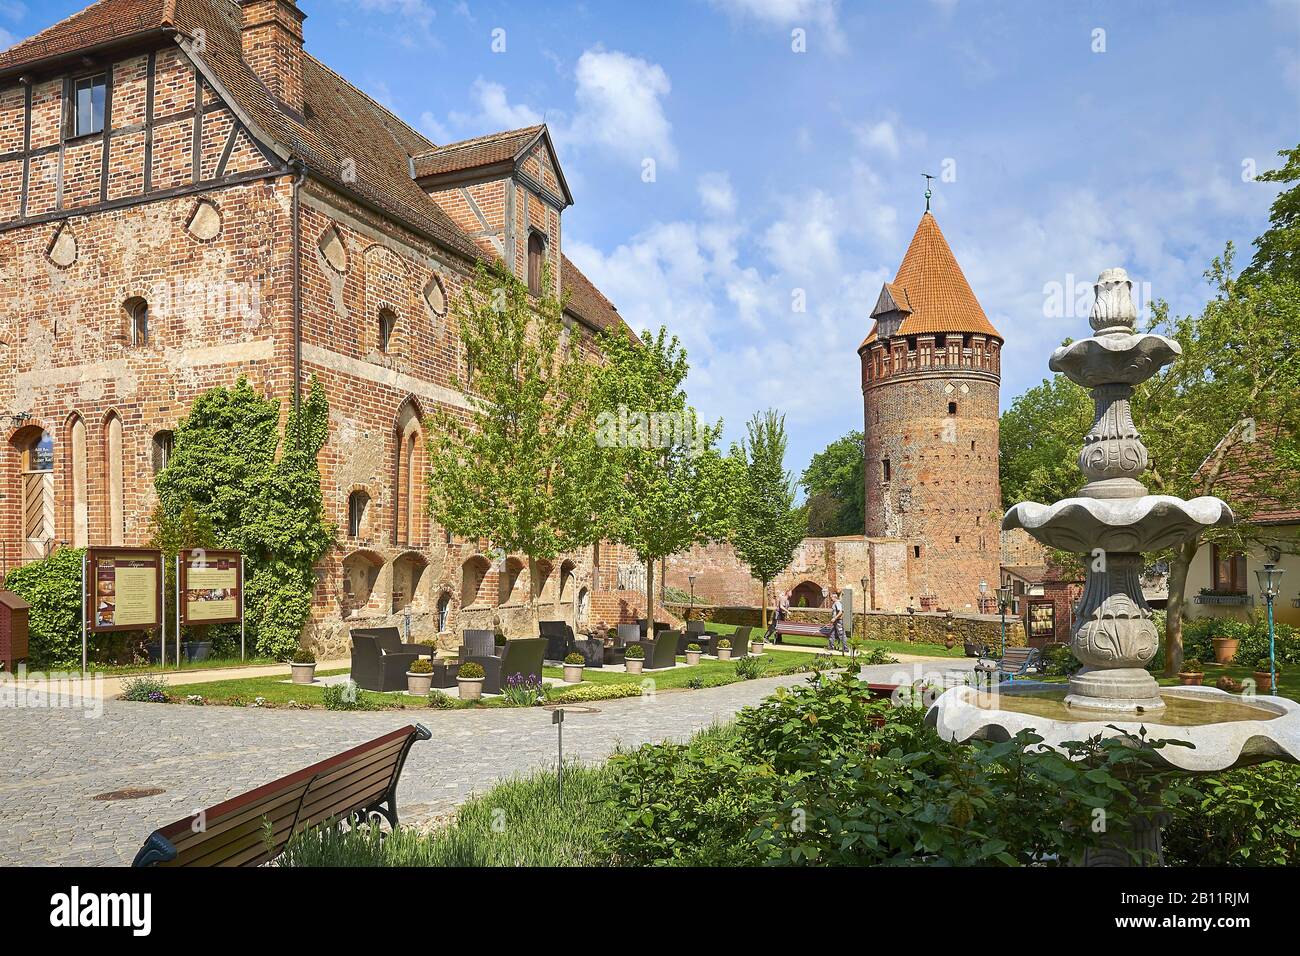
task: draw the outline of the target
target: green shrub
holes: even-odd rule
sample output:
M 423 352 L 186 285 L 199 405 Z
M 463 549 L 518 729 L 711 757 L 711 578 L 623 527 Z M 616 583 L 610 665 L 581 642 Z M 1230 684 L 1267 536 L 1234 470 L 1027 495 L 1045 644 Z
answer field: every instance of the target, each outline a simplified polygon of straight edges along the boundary
M 717 647 L 721 649 L 722 648 L 730 649 L 732 646 L 731 640 L 728 638 L 722 638 L 717 641 Z
M 458 671 L 458 678 L 467 679 L 482 679 L 486 676 L 483 668 L 480 664 L 471 661 L 461 664 Z
M 1249 664 L 1261 658 L 1267 658 L 1269 654 L 1269 639 L 1267 619 L 1262 616 L 1257 616 L 1247 625 L 1242 625 L 1246 629 L 1239 646 L 1235 661 L 1240 664 Z M 1275 658 L 1279 664 L 1300 664 L 1300 634 L 1294 626 L 1276 621 L 1274 632 L 1274 644 Z
M 153 675 L 143 675 L 138 677 L 123 679 L 121 697 L 125 700 L 139 702 L 167 702 L 167 681 L 165 677 Z
M 889 652 L 883 648 L 863 648 L 857 651 L 855 659 L 856 663 L 863 666 L 874 665 L 894 664 L 898 663 L 897 659 Z
M 548 703 L 562 704 L 567 703 L 580 703 L 642 696 L 640 683 L 611 683 L 609 684 L 596 684 L 552 690 L 548 688 L 546 691 Z
M 1294 866 L 1300 859 L 1300 766 L 1273 762 L 1201 778 L 1194 784 L 1199 793 L 1195 799 L 1185 799 L 1175 808 L 1172 819 L 1163 830 L 1163 841 L 1169 864 L 1177 866 Z
M 13 568 L 5 578 L 5 587 L 19 595 L 30 604 L 28 666 L 32 668 L 79 666 L 81 655 L 81 625 L 82 561 L 85 549 L 59 548 L 45 558 Z
M 644 658 L 645 654 L 643 646 L 639 644 L 630 644 L 625 651 L 625 658 L 635 660 Z
M 584 657 L 580 654 L 575 652 L 567 655 L 564 659 L 564 663 L 567 665 L 585 665 L 586 661 Z
M 1045 662 L 1046 676 L 1060 677 L 1073 675 L 1082 665 L 1074 655 L 1072 649 L 1069 645 L 1058 645 L 1048 649 Z
M 408 666 L 408 673 L 417 674 L 432 674 L 434 669 L 432 661 L 422 657 L 417 659 Z
M 295 664 L 315 664 L 317 661 L 314 653 L 309 649 L 300 647 L 294 651 L 291 657 L 291 662 Z
M 502 686 L 501 690 L 505 703 L 510 706 L 523 707 L 530 707 L 540 702 L 544 697 L 544 684 L 537 675 L 516 673 L 508 677 Z
M 427 696 L 427 706 L 434 709 L 460 709 L 464 703 L 457 698 L 437 689 L 433 689 Z
M 1181 670 L 1184 673 L 1192 674 L 1203 673 L 1203 666 L 1201 660 L 1196 657 L 1191 657 L 1184 660 Z
M 350 680 L 345 683 L 326 686 L 323 690 L 323 702 L 326 710 L 343 711 L 368 710 L 380 709 L 373 697 Z
M 685 647 L 688 652 L 696 653 L 701 652 L 701 646 L 697 643 L 692 642 Z
M 740 658 L 735 664 L 735 674 L 743 680 L 752 680 L 763 676 L 765 669 L 765 663 L 759 656 Z

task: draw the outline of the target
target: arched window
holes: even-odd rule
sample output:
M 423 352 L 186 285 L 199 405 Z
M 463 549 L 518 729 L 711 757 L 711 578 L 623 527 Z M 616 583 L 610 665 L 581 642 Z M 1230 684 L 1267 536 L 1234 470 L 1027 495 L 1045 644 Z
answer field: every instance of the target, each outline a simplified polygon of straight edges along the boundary
M 71 474 L 72 518 L 72 541 L 74 547 L 86 547 L 89 543 L 89 503 L 87 485 L 87 439 L 85 423 L 80 415 L 74 415 L 70 423 L 69 436 Z
M 394 543 L 407 545 L 423 542 L 420 493 L 423 476 L 420 451 L 422 442 L 421 412 L 413 399 L 407 399 L 399 410 L 395 425 L 396 460 L 394 497 L 396 506 L 394 512 Z
M 348 498 L 348 533 L 350 537 L 360 537 L 365 527 L 365 520 L 369 505 L 369 495 L 364 491 L 353 491 Z
M 542 279 L 544 255 L 544 240 L 538 232 L 531 232 L 528 239 L 527 256 L 527 283 L 529 291 L 536 295 L 540 295 L 542 290 Z
M 958 407 L 956 402 L 948 402 L 948 415 L 957 415 Z
M 388 352 L 391 347 L 397 320 L 395 313 L 387 309 L 382 309 L 378 316 L 378 347 L 381 352 Z
M 462 566 L 461 608 L 477 604 L 484 604 L 488 603 L 485 585 L 490 567 L 486 559 L 481 556 L 475 556 L 466 560 Z
M 134 297 L 124 302 L 124 309 L 126 313 L 126 341 L 133 347 L 143 347 L 148 345 L 150 332 L 149 321 L 149 308 L 147 303 L 143 298 Z
M 168 429 L 154 433 L 152 445 L 152 472 L 156 475 L 167 467 L 174 448 L 174 433 Z
M 438 599 L 437 608 L 437 627 L 439 632 L 444 632 L 448 630 L 450 606 L 451 604 L 451 594 L 448 592 L 443 592 Z
M 22 487 L 22 523 L 24 536 L 23 559 L 28 560 L 44 557 L 55 535 L 54 442 L 52 434 L 41 430 L 34 429 L 18 440 L 17 445 L 21 457 Z
M 120 417 L 114 412 L 109 414 L 104 426 L 104 472 L 106 483 L 105 510 L 104 516 L 109 545 L 120 545 L 124 543 L 124 526 L 123 425 Z

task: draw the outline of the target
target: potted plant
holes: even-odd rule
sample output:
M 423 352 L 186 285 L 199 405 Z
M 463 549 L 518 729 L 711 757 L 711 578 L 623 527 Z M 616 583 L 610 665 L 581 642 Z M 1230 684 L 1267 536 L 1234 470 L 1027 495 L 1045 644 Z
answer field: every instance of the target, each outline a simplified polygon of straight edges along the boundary
M 625 654 L 625 664 L 626 672 L 630 674 L 641 674 L 644 662 L 644 649 L 642 645 L 638 643 L 628 645 L 626 649 Z
M 1240 642 L 1239 638 L 1230 636 L 1225 633 L 1211 636 L 1211 641 L 1215 662 L 1219 664 L 1228 664 L 1232 663 L 1238 651 Z
M 417 658 L 411 665 L 406 673 L 408 684 L 408 694 L 412 696 L 427 696 L 432 686 L 434 668 L 432 661 L 426 658 Z
M 1204 677 L 1202 664 L 1198 658 L 1193 657 L 1184 661 L 1183 665 L 1178 675 L 1180 684 L 1184 685 L 1197 686 L 1201 685 Z
M 700 661 L 702 651 L 699 643 L 691 643 L 686 646 L 685 653 L 686 661 L 688 665 L 697 665 Z
M 494 645 L 496 649 L 496 655 L 501 657 L 504 652 L 504 648 L 508 639 L 502 631 L 498 630 L 494 634 Z
M 576 651 L 567 655 L 564 659 L 564 681 L 570 683 L 576 683 L 583 681 L 583 672 L 585 664 L 585 658 Z
M 765 643 L 763 636 L 751 640 L 751 652 L 756 655 L 762 654 Z
M 722 638 L 717 643 L 717 655 L 718 659 L 723 661 L 730 660 L 731 656 L 731 644 L 730 640 L 726 638 Z
M 315 681 L 314 675 L 317 664 L 315 656 L 311 650 L 304 648 L 298 648 L 294 653 L 290 661 L 292 684 L 311 684 Z
M 457 676 L 460 698 L 467 701 L 478 700 L 482 697 L 482 689 L 485 673 L 482 666 L 476 662 L 471 661 L 461 664 Z
M 1255 681 L 1257 692 L 1273 694 L 1272 676 L 1275 672 L 1280 679 L 1282 672 L 1281 668 L 1275 661 L 1272 666 L 1272 671 L 1270 671 L 1270 662 L 1268 658 L 1260 658 L 1256 663 L 1253 676 Z

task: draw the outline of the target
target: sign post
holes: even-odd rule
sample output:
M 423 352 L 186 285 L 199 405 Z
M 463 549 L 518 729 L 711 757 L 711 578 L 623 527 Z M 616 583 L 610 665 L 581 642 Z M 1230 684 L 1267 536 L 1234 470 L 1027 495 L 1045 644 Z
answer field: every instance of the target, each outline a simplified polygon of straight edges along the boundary
M 241 552 L 228 550 L 221 551 L 195 548 L 177 553 L 177 620 L 187 625 L 199 625 L 239 623 L 241 628 L 241 660 L 245 656 L 244 597 L 244 560 Z
M 91 547 L 83 557 L 83 641 L 82 668 L 84 677 L 88 661 L 87 643 L 89 634 L 159 629 L 165 663 L 165 624 L 163 616 L 162 555 L 158 549 L 119 547 Z

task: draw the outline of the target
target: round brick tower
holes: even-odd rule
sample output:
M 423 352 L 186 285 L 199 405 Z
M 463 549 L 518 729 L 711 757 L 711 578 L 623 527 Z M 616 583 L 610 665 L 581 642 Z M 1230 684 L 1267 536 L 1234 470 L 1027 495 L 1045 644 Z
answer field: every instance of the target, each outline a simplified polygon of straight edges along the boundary
M 917 609 L 979 609 L 981 580 L 988 582 L 985 610 L 997 610 L 994 590 L 999 583 L 999 535 L 1001 504 L 998 464 L 1000 351 L 1003 339 L 984 314 L 930 211 L 925 211 L 894 280 L 884 285 L 871 315 L 876 323 L 860 347 L 864 403 L 866 534 L 870 537 L 905 538 L 910 599 Z

